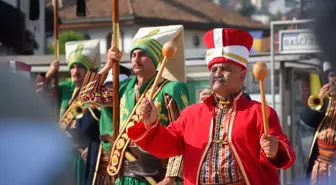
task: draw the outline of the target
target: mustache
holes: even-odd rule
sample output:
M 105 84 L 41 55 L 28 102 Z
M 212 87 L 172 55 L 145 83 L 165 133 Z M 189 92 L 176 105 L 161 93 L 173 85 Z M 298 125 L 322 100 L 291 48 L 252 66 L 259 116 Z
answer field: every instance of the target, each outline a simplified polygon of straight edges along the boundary
M 140 64 L 135 64 L 134 63 L 133 68 L 137 67 L 142 68 L 144 66 Z
M 213 80 L 211 81 L 216 82 L 214 81 L 226 82 L 226 78 L 223 76 L 219 76 L 221 77 L 213 77 Z
M 74 77 L 81 77 L 80 73 L 76 73 L 75 72 Z

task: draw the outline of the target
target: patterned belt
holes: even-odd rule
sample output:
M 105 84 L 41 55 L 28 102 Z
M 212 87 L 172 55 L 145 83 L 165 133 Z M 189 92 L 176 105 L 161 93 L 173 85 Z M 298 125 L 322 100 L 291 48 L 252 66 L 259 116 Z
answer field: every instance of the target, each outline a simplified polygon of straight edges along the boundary
M 321 162 L 332 164 L 336 158 L 336 144 L 330 144 L 322 140 L 318 140 L 317 142 L 319 151 L 317 160 Z
M 221 184 L 223 183 L 218 184 L 214 184 L 200 183 L 200 185 L 245 185 L 247 184 L 243 181 L 239 182 L 231 183 Z

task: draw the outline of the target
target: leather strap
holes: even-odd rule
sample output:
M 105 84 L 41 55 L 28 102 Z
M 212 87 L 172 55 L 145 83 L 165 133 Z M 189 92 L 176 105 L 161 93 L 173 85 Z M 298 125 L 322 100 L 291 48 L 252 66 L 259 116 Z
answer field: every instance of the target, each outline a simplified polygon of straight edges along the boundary
M 158 167 L 155 165 L 156 166 L 152 166 L 153 164 L 149 162 L 145 166 L 142 162 L 138 161 L 130 162 L 126 160 L 123 163 L 121 170 L 119 175 L 122 176 L 132 177 L 138 179 L 142 181 L 146 181 L 147 180 L 143 177 L 149 176 L 153 178 L 158 182 L 162 181 L 164 179 L 165 175 L 165 171 L 163 167 L 164 166 Z

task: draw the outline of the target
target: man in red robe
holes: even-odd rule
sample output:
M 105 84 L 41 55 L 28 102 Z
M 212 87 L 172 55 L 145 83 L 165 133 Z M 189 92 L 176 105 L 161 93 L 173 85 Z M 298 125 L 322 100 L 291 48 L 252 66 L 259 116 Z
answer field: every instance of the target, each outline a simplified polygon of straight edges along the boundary
M 135 141 L 142 149 L 160 158 L 164 158 L 184 154 L 184 181 L 186 185 L 207 185 L 211 184 L 240 185 L 276 185 L 280 184 L 277 170 L 291 167 L 296 158 L 287 138 L 282 132 L 277 114 L 274 109 L 267 107 L 267 117 L 269 121 L 269 135 L 264 134 L 261 104 L 242 96 L 241 88 L 245 78 L 249 52 L 253 43 L 253 39 L 250 34 L 244 31 L 235 29 L 213 29 L 204 34 L 204 41 L 207 48 L 206 60 L 210 73 L 211 87 L 214 93 L 201 103 L 192 105 L 183 110 L 179 118 L 166 128 L 158 124 L 157 113 L 155 106 L 149 99 L 144 99 L 137 112 L 142 120 L 128 129 L 128 137 Z

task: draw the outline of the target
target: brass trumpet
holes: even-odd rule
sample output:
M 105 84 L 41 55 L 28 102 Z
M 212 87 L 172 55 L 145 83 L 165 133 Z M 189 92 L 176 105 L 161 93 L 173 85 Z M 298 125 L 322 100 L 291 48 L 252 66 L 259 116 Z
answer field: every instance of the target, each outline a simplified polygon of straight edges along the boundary
M 317 95 L 311 95 L 308 99 L 308 106 L 313 110 L 318 111 L 322 109 L 323 105 L 323 103 L 324 103 L 322 98 L 321 98 Z
M 79 119 L 83 117 L 84 112 L 84 108 L 81 103 L 82 102 L 75 102 L 77 103 L 73 105 L 72 110 L 71 110 L 76 119 Z
M 309 107 L 313 110 L 318 111 L 322 109 L 324 103 L 323 99 L 326 97 L 322 97 L 322 98 L 317 95 L 312 95 L 308 98 L 308 102 L 307 103 Z M 326 96 L 327 98 L 332 99 L 336 97 L 336 83 L 332 83 L 329 88 L 330 88 L 329 92 Z
M 79 119 L 83 117 L 85 109 L 88 107 L 84 105 L 83 104 L 81 101 L 77 101 L 73 103 L 72 103 L 68 109 L 64 114 L 62 118 L 59 123 L 59 126 L 62 131 L 64 131 L 68 126 L 71 122 L 71 121 L 75 119 Z

